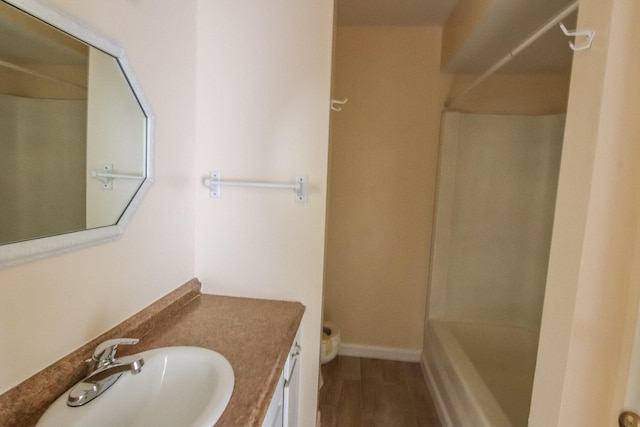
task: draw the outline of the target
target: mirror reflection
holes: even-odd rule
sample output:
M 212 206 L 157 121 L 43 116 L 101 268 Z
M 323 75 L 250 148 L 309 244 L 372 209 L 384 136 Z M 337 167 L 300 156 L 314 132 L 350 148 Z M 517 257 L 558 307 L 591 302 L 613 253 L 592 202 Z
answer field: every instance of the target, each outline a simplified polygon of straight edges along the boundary
M 146 117 L 117 59 L 68 35 L 4 2 L 0 2 L 0 245 L 116 224 L 145 179 L 147 152 Z

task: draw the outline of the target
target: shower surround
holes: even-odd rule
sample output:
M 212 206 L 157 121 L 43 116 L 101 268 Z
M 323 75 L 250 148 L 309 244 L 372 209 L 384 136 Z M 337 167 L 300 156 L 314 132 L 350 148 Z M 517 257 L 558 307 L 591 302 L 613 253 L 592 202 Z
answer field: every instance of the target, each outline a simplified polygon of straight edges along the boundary
M 515 115 L 488 115 L 444 112 L 443 119 L 436 208 L 430 277 L 430 289 L 423 364 L 444 425 L 449 426 L 463 425 L 471 427 L 518 427 L 527 425 L 544 295 L 565 119 L 564 115 L 529 116 Z

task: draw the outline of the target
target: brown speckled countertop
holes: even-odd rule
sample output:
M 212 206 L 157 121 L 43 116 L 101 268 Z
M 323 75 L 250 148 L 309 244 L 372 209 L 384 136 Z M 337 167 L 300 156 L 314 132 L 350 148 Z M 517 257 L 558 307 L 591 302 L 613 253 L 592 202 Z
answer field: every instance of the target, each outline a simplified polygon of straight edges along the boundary
M 90 357 L 96 345 L 104 340 L 123 336 L 141 338 L 136 346 L 119 348 L 119 354 L 135 353 L 159 347 L 184 345 L 204 347 L 217 351 L 228 359 L 234 369 L 235 383 L 231 399 L 220 420 L 216 423 L 216 427 L 260 426 L 265 415 L 305 309 L 301 303 L 217 296 L 200 294 L 200 282 L 194 279 L 170 294 L 91 342 L 0 396 L 0 426 L 30 427 L 34 425 L 45 410 L 55 399 L 86 374 L 86 366 L 82 361 Z

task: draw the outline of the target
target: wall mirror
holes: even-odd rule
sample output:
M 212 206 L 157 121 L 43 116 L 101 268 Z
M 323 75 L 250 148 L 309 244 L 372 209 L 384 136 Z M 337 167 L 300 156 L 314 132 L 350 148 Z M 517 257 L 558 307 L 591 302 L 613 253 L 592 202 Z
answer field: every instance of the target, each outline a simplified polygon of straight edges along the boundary
M 153 115 L 122 49 L 86 26 L 35 0 L 0 0 L 0 267 L 68 251 L 118 238 L 152 182 L 151 151 Z

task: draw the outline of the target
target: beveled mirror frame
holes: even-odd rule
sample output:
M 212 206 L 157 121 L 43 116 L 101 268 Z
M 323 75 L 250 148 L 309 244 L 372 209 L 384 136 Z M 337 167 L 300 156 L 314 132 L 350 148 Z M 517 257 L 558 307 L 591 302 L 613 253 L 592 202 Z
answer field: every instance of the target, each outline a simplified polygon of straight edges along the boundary
M 146 131 L 145 178 L 118 221 L 115 225 L 107 226 L 3 245 L 0 246 L 0 268 L 16 264 L 23 263 L 46 257 L 60 254 L 119 239 L 132 216 L 153 183 L 153 137 L 155 117 L 125 54 L 124 49 L 96 31 L 50 6 L 42 3 L 37 0 L 2 0 L 84 42 L 116 58 L 146 118 Z

